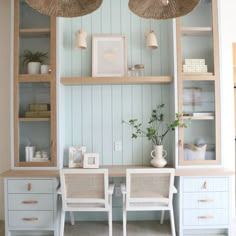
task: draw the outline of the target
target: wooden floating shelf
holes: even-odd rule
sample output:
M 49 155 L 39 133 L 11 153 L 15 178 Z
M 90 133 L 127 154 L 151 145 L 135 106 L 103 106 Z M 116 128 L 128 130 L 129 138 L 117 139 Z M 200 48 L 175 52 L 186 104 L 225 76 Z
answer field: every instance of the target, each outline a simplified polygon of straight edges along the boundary
M 183 27 L 181 30 L 183 36 L 208 36 L 212 35 L 213 29 L 212 31 L 212 27 Z
M 42 74 L 44 75 L 40 74 L 20 74 L 18 77 L 18 82 L 50 82 L 51 80 L 52 79 L 50 74 L 44 74 L 46 75 Z
M 214 73 L 199 73 L 195 72 L 197 73 L 181 73 L 180 75 L 182 80 L 191 80 L 202 81 L 200 80 L 205 81 L 203 80 L 208 81 L 213 81 L 217 79 L 218 78 L 214 75 L 212 74 Z
M 19 118 L 19 121 L 22 122 L 46 122 L 50 121 L 50 118 Z
M 61 83 L 65 85 L 105 85 L 134 84 L 152 84 L 165 83 L 169 83 L 173 82 L 173 77 L 169 76 L 145 76 L 143 77 L 62 77 L 61 79 Z
M 39 29 L 34 28 L 32 29 L 20 29 L 20 36 L 26 38 L 31 38 L 36 37 L 34 38 L 45 37 L 49 37 L 50 35 L 50 29 L 48 28 L 37 28 Z

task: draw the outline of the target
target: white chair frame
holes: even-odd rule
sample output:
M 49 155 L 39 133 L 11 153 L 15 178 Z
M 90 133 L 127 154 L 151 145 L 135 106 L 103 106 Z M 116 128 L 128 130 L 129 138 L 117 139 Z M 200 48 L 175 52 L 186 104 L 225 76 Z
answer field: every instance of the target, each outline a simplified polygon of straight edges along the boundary
M 123 236 L 127 236 L 127 211 L 162 211 L 161 215 L 161 219 L 160 221 L 162 225 L 164 218 L 164 212 L 169 210 L 170 214 L 170 220 L 171 226 L 172 236 L 176 236 L 175 227 L 173 207 L 172 201 L 173 199 L 173 193 L 178 192 L 174 186 L 174 179 L 175 171 L 173 168 L 153 169 L 155 168 L 147 169 L 126 169 L 126 184 L 121 184 L 122 193 L 123 197 Z M 160 197 L 134 198 L 131 197 L 131 178 L 132 174 L 150 174 L 154 175 L 169 174 L 170 178 L 169 186 L 169 194 L 168 198 L 164 197 Z M 132 203 L 138 203 L 138 206 L 132 205 Z M 158 207 L 158 202 L 160 204 Z M 152 203 L 156 203 L 152 205 Z
M 74 225 L 74 217 L 73 212 L 108 212 L 109 235 L 112 236 L 112 196 L 114 189 L 114 184 L 109 184 L 108 173 L 108 169 L 61 169 L 60 172 L 61 189 L 62 203 L 62 207 L 60 225 L 60 236 L 64 236 L 65 213 L 69 211 L 71 219 L 71 224 Z M 66 192 L 66 188 L 65 175 L 70 175 L 89 174 L 87 175 L 99 174 L 103 174 L 104 178 L 104 198 L 68 198 Z M 75 205 L 79 203 L 79 206 L 70 206 L 71 203 Z M 94 204 L 102 204 L 100 206 L 96 206 L 95 208 Z

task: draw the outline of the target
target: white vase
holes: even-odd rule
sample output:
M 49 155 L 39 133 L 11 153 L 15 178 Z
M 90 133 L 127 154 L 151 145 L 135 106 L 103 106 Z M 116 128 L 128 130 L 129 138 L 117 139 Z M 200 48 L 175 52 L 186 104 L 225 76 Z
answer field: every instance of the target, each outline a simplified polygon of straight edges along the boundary
M 160 168 L 165 166 L 167 163 L 166 159 L 165 158 L 167 155 L 167 151 L 163 149 L 163 145 L 154 145 L 154 150 L 151 151 L 151 155 L 153 159 L 151 160 L 151 164 L 152 166 Z
M 40 72 L 40 64 L 41 66 L 40 62 L 29 62 L 28 65 L 28 74 L 39 74 Z

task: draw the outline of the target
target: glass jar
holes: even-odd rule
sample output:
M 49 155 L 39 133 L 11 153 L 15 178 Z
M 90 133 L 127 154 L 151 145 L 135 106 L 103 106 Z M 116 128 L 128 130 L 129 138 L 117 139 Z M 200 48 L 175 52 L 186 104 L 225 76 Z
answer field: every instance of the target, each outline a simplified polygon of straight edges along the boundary
M 136 75 L 135 72 L 135 68 L 134 67 L 130 67 L 129 69 L 128 67 L 128 76 L 131 77 Z
M 144 64 L 137 64 L 133 67 L 135 67 L 135 75 L 138 76 L 144 76 Z

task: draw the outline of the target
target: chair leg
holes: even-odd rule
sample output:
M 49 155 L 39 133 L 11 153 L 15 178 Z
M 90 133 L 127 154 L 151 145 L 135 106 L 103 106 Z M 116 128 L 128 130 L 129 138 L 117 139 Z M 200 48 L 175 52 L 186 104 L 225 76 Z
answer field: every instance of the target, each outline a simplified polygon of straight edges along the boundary
M 175 225 L 174 219 L 173 206 L 170 211 L 170 216 L 171 226 L 172 236 L 176 236 Z
M 74 213 L 73 212 L 69 212 L 70 214 L 71 225 L 74 225 L 75 224 L 74 217 Z
M 64 231 L 65 217 L 65 211 L 62 210 L 61 214 L 60 229 L 60 236 L 64 236 Z
M 165 215 L 165 212 L 164 209 L 161 213 L 160 225 L 161 224 L 163 224 Z
M 109 221 L 109 236 L 112 236 L 112 210 L 109 210 L 108 215 L 109 220 L 108 218 Z

